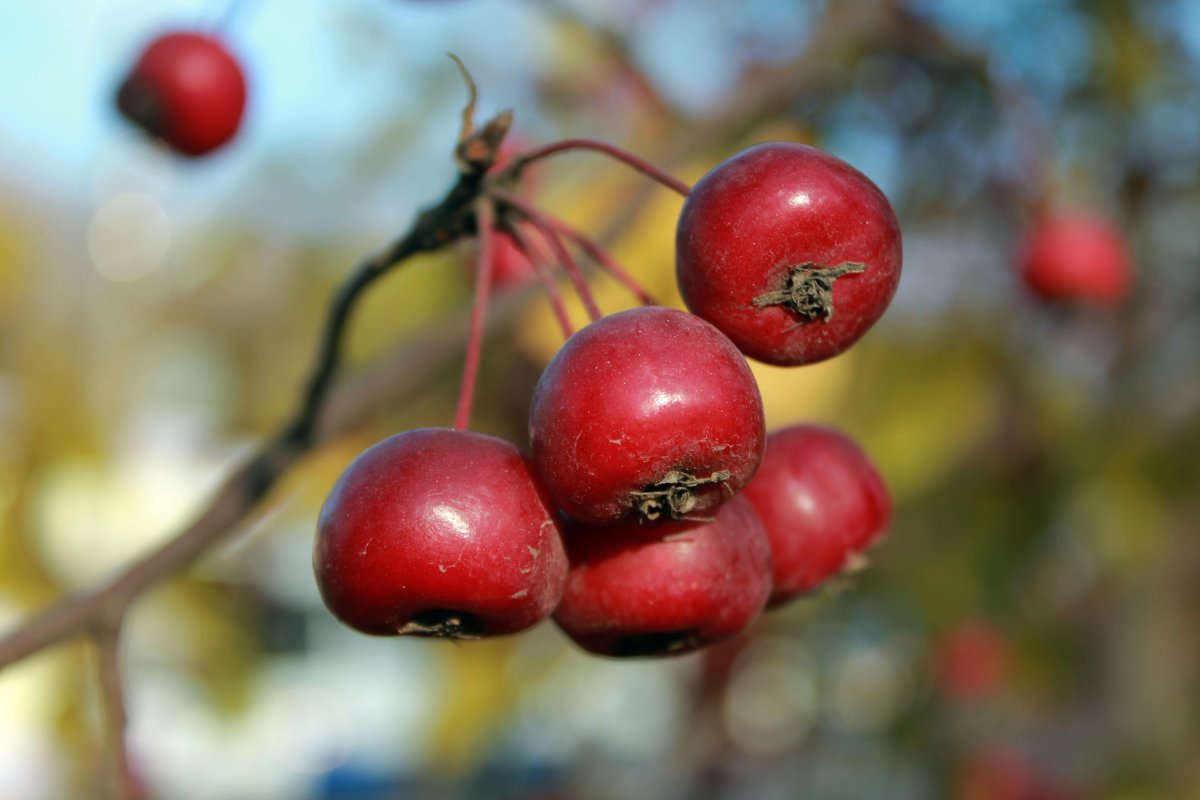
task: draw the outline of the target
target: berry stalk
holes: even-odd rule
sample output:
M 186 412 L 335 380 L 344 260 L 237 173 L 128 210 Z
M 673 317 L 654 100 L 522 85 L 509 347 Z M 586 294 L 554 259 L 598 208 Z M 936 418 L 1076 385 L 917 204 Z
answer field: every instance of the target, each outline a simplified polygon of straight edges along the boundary
M 562 332 L 564 339 L 569 338 L 574 332 L 574 328 L 570 320 L 560 291 L 545 261 L 536 251 L 519 226 L 513 226 L 510 232 L 518 247 L 529 260 L 546 294 L 549 303 Z
M 536 213 L 528 219 L 552 249 L 565 270 L 588 314 L 590 320 L 595 321 L 603 316 L 589 285 L 581 269 L 552 226 L 548 224 L 540 213 Z
M 483 330 L 487 307 L 491 292 L 492 274 L 492 252 L 494 245 L 494 208 L 488 199 L 480 198 L 475 205 L 479 243 L 475 279 L 475 290 L 459 397 L 457 403 L 454 427 L 458 430 L 467 430 L 474 396 L 482 348 Z
M 520 198 L 508 193 L 497 193 L 496 196 L 541 226 L 554 230 L 557 234 L 570 240 L 583 250 L 592 260 L 624 286 L 644 305 L 659 305 L 646 289 L 634 278 L 597 242 L 559 218 L 541 212 Z
M 647 176 L 684 197 L 690 193 L 690 186 L 669 173 L 655 166 L 649 162 L 623 149 L 607 143 L 588 139 L 568 139 L 552 143 L 528 152 L 514 159 L 511 169 L 518 173 L 532 162 L 560 153 L 575 150 L 588 150 L 600 153 L 624 164 Z

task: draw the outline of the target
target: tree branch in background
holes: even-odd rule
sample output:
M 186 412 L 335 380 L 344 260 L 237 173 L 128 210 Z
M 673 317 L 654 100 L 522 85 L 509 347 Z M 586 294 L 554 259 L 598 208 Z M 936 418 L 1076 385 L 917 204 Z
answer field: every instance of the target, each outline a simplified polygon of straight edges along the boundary
M 130 761 L 126 740 L 127 718 L 123 678 L 120 666 L 120 642 L 121 620 L 109 624 L 102 622 L 97 624 L 93 630 L 105 732 L 106 761 L 108 766 L 107 787 L 112 797 L 122 800 L 139 800 L 143 795 L 138 778 Z
M 110 582 L 65 599 L 33 617 L 0 640 L 0 668 L 98 625 L 119 631 L 119 623 L 131 602 L 160 580 L 185 568 L 198 556 L 228 536 L 290 468 L 317 443 L 319 426 L 341 359 L 344 340 L 353 311 L 368 286 L 413 255 L 437 249 L 474 232 L 473 202 L 484 192 L 486 172 L 494 162 L 509 119 L 502 114 L 458 145 L 459 160 L 467 167 L 441 201 L 421 212 L 408 230 L 387 249 L 360 265 L 339 289 L 331 303 L 305 392 L 292 419 L 225 481 L 207 508 L 179 536 L 137 561 Z

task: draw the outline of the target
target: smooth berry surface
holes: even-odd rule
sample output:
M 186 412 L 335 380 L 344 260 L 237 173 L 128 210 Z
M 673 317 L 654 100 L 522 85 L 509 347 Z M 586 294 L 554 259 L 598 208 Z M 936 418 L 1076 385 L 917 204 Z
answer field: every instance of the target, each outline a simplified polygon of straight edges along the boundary
M 567 522 L 566 539 L 571 568 L 566 590 L 553 619 L 572 640 L 589 652 L 611 656 L 649 656 L 682 654 L 739 634 L 760 615 L 771 588 L 770 548 L 762 525 L 750 503 L 737 496 L 719 508 L 712 522 L 681 522 L 649 527 L 633 522 L 603 527 L 590 527 L 574 521 Z
M 747 356 L 775 365 L 797 365 L 834 357 L 859 340 L 884 312 L 896 291 L 901 271 L 901 236 L 898 222 L 886 197 L 867 177 L 839 159 L 813 147 L 789 142 L 769 142 L 745 149 L 711 170 L 695 185 L 683 207 L 676 232 L 676 274 L 687 307 L 722 330 Z
M 233 139 L 241 124 L 247 96 L 246 80 L 239 62 L 220 40 L 208 35 L 190 32 L 173 32 L 158 37 L 149 44 L 119 88 L 117 99 L 118 110 L 127 118 L 180 154 L 193 157 L 208 154 Z
M 536 386 L 530 409 L 530 437 L 535 468 L 561 509 L 584 522 L 603 524 L 633 517 L 648 521 L 708 516 L 752 477 L 762 457 L 765 435 L 763 408 L 756 382 L 744 358 L 723 334 L 696 316 L 674 309 L 647 306 L 606 316 L 575 333 L 550 362 Z
M 326 605 L 344 623 L 366 633 L 466 637 L 515 633 L 549 616 L 563 591 L 568 568 L 558 518 L 550 498 L 534 476 L 526 457 L 516 446 L 492 436 L 447 429 L 413 429 L 381 441 L 357 457 L 338 480 L 320 514 L 313 558 L 317 583 Z
M 857 444 L 843 433 L 824 426 L 801 423 L 769 434 L 762 467 L 743 493 L 759 513 L 771 544 L 774 567 L 774 585 L 770 602 L 773 607 L 812 590 L 843 569 L 849 557 L 864 550 L 882 536 L 891 518 L 892 504 L 884 482 L 873 464 Z
M 1018 258 L 1023 280 L 1030 290 L 1043 299 L 1054 301 L 1078 300 L 1094 302 L 1103 305 L 1115 304 L 1128 295 L 1133 268 L 1121 234 L 1106 218 L 1081 213 L 1061 213 L 1046 216 L 1036 222 L 1023 241 Z

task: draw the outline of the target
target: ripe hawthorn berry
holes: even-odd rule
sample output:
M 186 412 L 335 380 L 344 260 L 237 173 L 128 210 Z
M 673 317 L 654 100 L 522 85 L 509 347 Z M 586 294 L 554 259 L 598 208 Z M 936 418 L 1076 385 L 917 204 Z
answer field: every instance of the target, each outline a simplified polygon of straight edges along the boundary
M 734 636 L 746 629 L 760 615 L 771 589 L 770 549 L 762 524 L 750 503 L 736 496 L 717 509 L 714 520 L 706 522 L 676 522 L 650 527 L 632 521 L 597 528 L 568 519 L 564 535 L 571 564 L 566 590 L 554 616 L 555 623 L 585 651 L 608 656 L 643 656 L 680 655 Z
M 857 341 L 881 316 L 896 291 L 901 271 L 901 236 L 898 221 L 885 196 L 867 177 L 839 159 L 810 146 L 785 142 L 770 142 L 747 148 L 711 170 L 694 186 L 683 207 L 676 232 L 676 274 L 687 307 L 722 330 L 748 356 L 775 365 L 800 365 L 836 356 Z
M 766 452 L 758 473 L 742 492 L 760 515 L 772 547 L 774 575 L 770 606 L 776 606 L 812 590 L 844 568 L 852 555 L 858 554 L 883 535 L 891 516 L 891 501 L 885 485 L 875 467 L 854 441 L 835 429 L 803 423 L 776 431 L 767 436 Z
M 537 272 L 529 257 L 521 249 L 512 234 L 502 229 L 495 229 L 492 241 L 491 276 L 493 291 L 500 292 L 520 286 L 537 279 Z M 522 223 L 521 228 L 524 238 L 535 252 L 549 264 L 552 260 L 548 256 L 536 230 L 527 223 Z M 478 257 L 478 247 L 472 251 L 472 261 Z
M 1038 296 L 1049 301 L 1081 300 L 1106 305 L 1116 304 L 1128 295 L 1133 268 L 1121 234 L 1109 221 L 1101 217 L 1077 212 L 1047 215 L 1035 222 L 1021 244 L 1018 257 L 1022 279 L 1027 287 Z
M 564 587 L 568 567 L 556 511 L 520 449 L 496 437 L 456 430 L 431 428 L 411 430 L 386 439 L 360 454 L 337 481 L 320 514 L 313 560 L 317 583 L 326 605 L 342 622 L 365 633 L 379 635 L 404 634 L 460 638 L 508 634 L 528 628 L 552 613 Z
M 642 307 L 606 316 L 575 333 L 551 360 L 535 388 L 530 411 L 531 450 L 536 470 L 561 509 L 586 523 L 603 524 L 631 518 L 649 521 L 706 517 L 751 479 L 762 457 L 765 435 L 762 401 L 754 378 L 742 355 L 720 331 L 692 314 L 664 307 Z
M 120 86 L 116 100 L 119 111 L 151 136 L 160 139 L 176 152 L 191 157 L 201 156 L 219 148 L 234 137 L 240 125 L 246 101 L 246 81 L 239 62 L 220 40 L 210 35 L 192 32 L 171 32 L 154 39 L 143 52 Z

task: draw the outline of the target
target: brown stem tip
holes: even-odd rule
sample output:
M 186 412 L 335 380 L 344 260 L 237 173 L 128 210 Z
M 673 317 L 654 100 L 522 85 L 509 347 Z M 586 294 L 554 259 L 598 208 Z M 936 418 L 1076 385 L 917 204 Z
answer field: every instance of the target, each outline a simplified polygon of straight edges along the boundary
M 613 655 L 627 657 L 650 656 L 665 656 L 681 654 L 693 651 L 703 644 L 696 630 L 661 632 L 627 636 L 617 641 L 613 649 Z
M 437 609 L 417 614 L 413 619 L 397 629 L 397 635 L 408 636 L 457 640 L 475 640 L 481 638 L 479 621 L 470 615 L 448 610 Z
M 640 491 L 631 492 L 631 495 L 640 518 L 649 521 L 656 521 L 666 514 L 671 520 L 680 520 L 687 519 L 687 514 L 696 506 L 697 498 L 694 490 L 703 486 L 720 484 L 728 480 L 731 474 L 728 470 L 716 471 L 706 478 L 698 477 L 679 470 L 671 470 L 659 481 Z
M 752 304 L 757 308 L 780 304 L 791 310 L 805 321 L 827 321 L 833 316 L 834 310 L 832 295 L 834 281 L 847 274 L 865 272 L 867 265 L 857 262 L 845 262 L 829 268 L 809 261 L 792 267 L 785 279 L 784 288 L 755 297 Z

